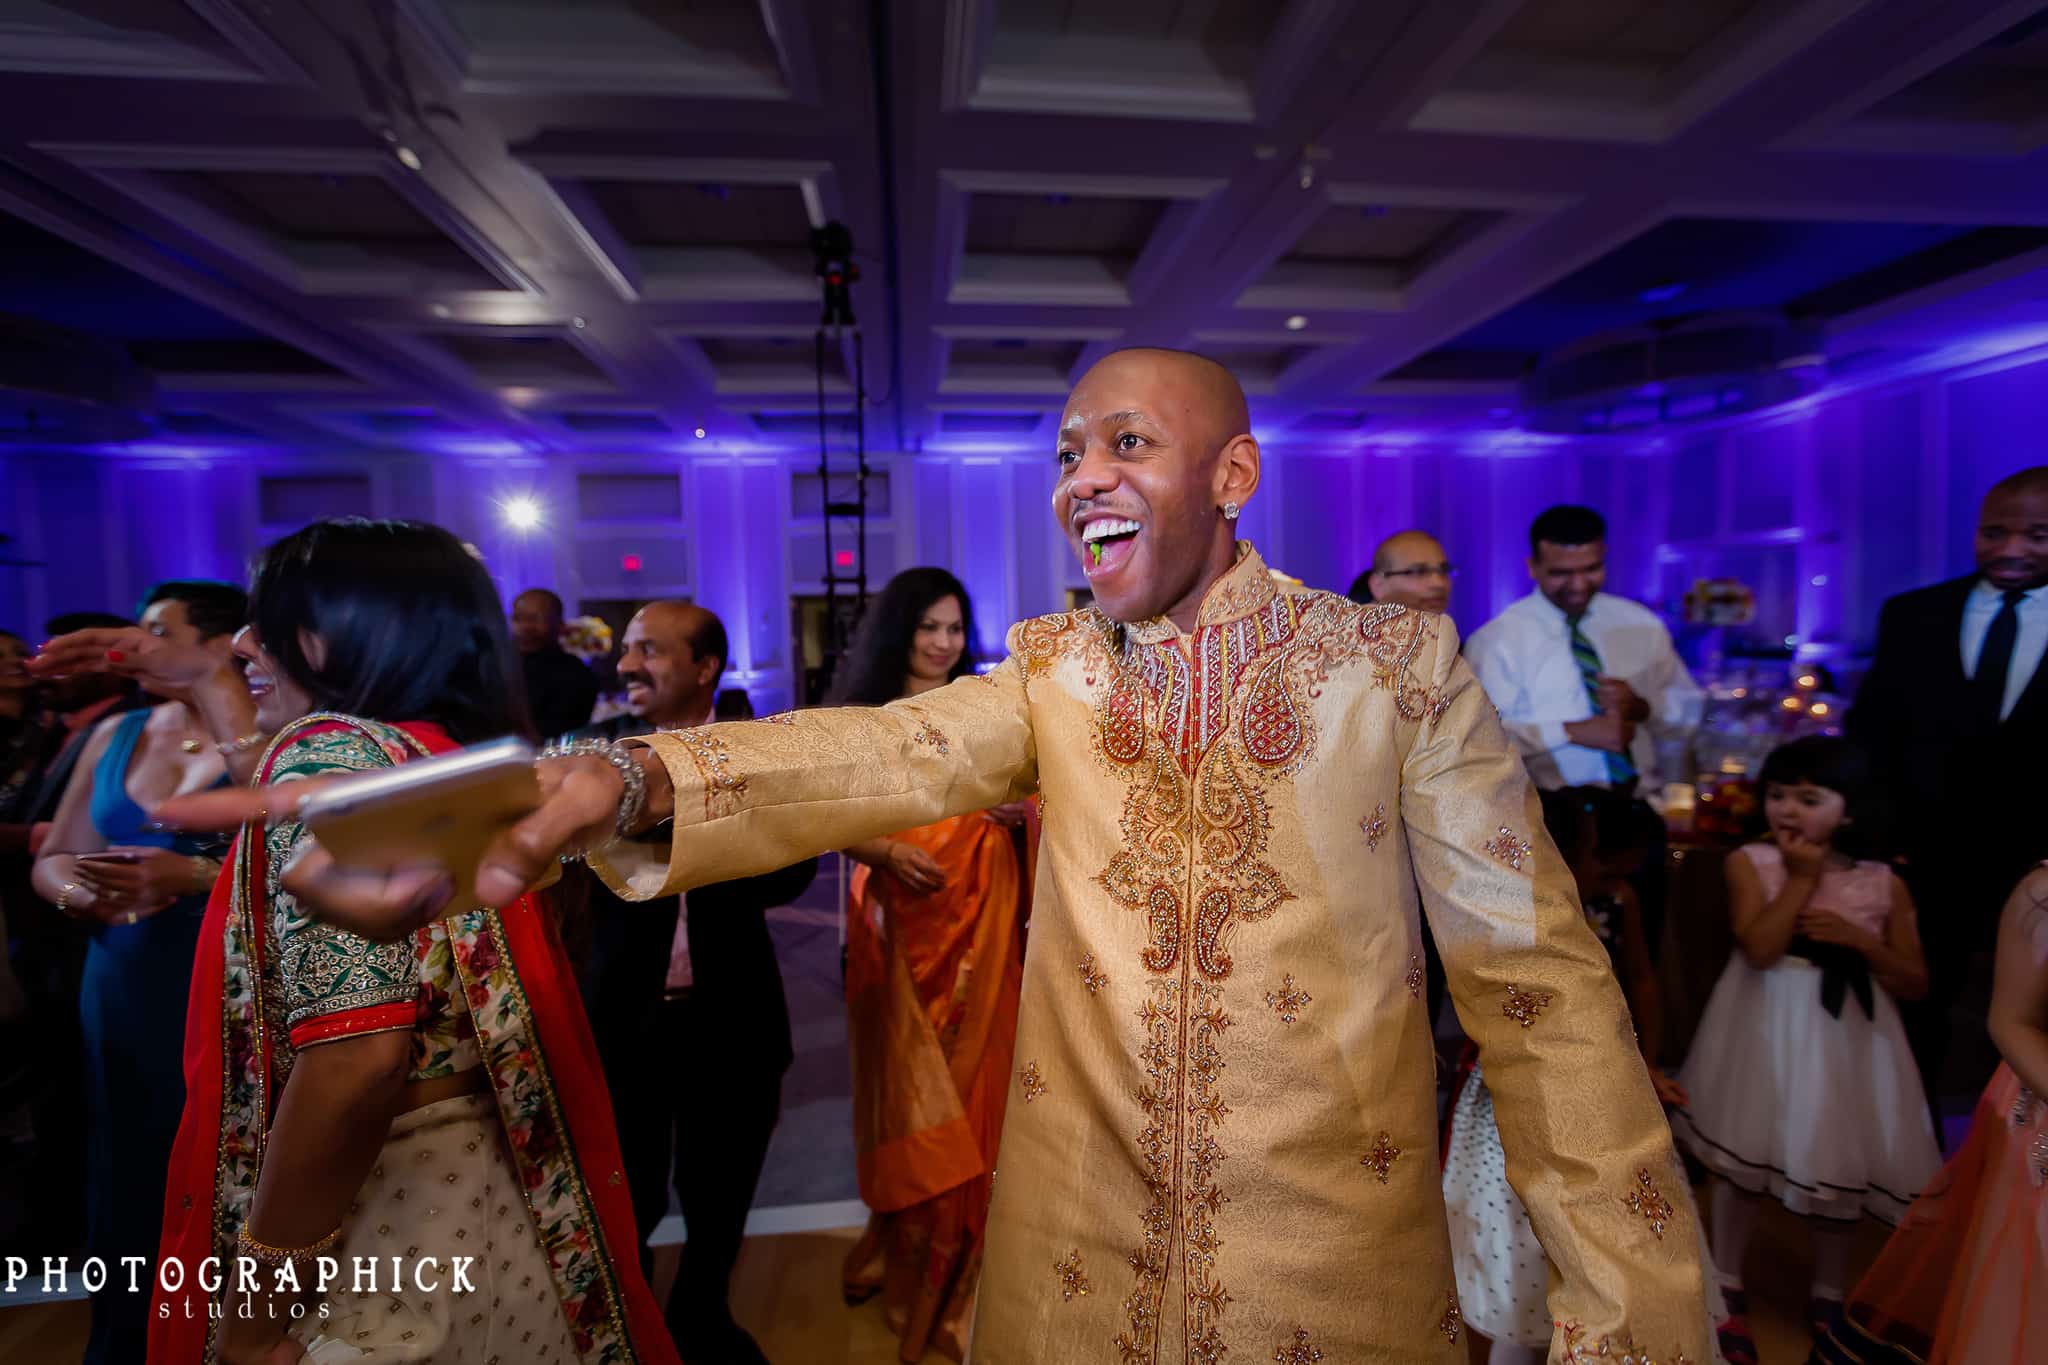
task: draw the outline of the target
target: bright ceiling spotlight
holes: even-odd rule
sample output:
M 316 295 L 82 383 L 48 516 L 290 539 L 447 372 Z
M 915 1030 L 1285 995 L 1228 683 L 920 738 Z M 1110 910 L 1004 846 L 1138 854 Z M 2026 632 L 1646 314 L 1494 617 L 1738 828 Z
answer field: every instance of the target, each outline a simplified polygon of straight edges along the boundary
M 520 495 L 507 499 L 501 503 L 501 510 L 507 524 L 515 530 L 526 531 L 536 528 L 542 520 L 542 510 L 537 500 L 529 496 Z
M 1304 329 L 1308 326 L 1309 320 L 1306 315 L 1290 315 L 1285 321 L 1286 330 L 1299 331 Z

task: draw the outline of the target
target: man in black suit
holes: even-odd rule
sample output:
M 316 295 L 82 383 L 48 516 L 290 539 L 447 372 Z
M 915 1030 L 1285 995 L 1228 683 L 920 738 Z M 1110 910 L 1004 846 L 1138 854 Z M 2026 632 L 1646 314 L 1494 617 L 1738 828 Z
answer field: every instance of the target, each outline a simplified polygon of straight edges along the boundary
M 582 868 L 574 870 L 589 892 L 591 950 L 583 991 L 614 1108 L 642 1246 L 667 1210 L 671 1177 L 687 1232 L 679 1272 L 665 1309 L 669 1329 L 686 1365 L 760 1365 L 766 1357 L 731 1317 L 727 1293 L 752 1199 L 779 1112 L 781 1080 L 793 1057 L 786 1002 L 764 911 L 790 903 L 810 885 L 818 863 L 813 859 L 765 876 L 707 886 L 677 897 L 630 903 L 617 899 Z M 587 729 L 585 735 L 611 739 L 708 723 L 729 648 L 719 618 L 701 606 L 658 600 L 637 613 L 624 634 L 619 673 L 634 713 Z
M 2004 478 L 1984 498 L 1975 535 L 1975 573 L 1891 598 L 1883 607 L 1875 657 L 1847 719 L 1848 733 L 1871 754 L 1899 809 L 1901 842 L 1931 972 L 1928 999 L 1905 1010 L 1906 1024 L 1931 1102 L 1938 1093 L 1956 1001 L 1969 980 L 1972 954 L 1992 951 L 2000 906 L 2029 865 L 2048 856 L 2048 823 L 2028 795 L 2048 756 L 2048 568 L 2048 466 L 2036 466 Z M 1958 1076 L 1955 1084 L 1973 1096 L 1988 1076 Z
M 520 652 L 530 711 L 537 731 L 543 738 L 553 738 L 589 724 L 599 689 L 597 679 L 588 666 L 564 650 L 560 642 L 565 610 L 561 598 L 551 591 L 537 588 L 524 591 L 515 598 L 509 620 L 511 636 Z

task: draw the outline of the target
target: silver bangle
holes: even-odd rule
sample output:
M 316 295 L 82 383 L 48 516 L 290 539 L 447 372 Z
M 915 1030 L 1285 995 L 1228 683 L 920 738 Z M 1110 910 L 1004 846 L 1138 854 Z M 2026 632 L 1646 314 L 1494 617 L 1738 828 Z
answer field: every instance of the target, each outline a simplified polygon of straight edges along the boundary
M 614 828 L 606 839 L 592 847 L 570 851 L 562 855 L 564 861 L 575 861 L 611 845 L 634 829 L 646 804 L 646 779 L 639 762 L 625 746 L 616 742 L 592 739 L 551 742 L 542 748 L 539 758 L 597 757 L 611 764 L 621 775 L 623 791 Z

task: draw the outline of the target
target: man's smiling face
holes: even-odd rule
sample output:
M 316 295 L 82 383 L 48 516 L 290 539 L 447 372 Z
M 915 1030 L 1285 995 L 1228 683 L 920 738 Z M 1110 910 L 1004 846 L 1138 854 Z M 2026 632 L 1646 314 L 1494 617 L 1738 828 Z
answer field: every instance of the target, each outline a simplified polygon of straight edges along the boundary
M 1135 350 L 1115 353 L 1091 368 L 1071 394 L 1060 424 L 1054 509 L 1091 585 L 1097 605 L 1114 620 L 1137 621 L 1173 614 L 1198 596 L 1231 561 L 1233 533 L 1218 508 L 1230 474 L 1225 468 L 1224 449 L 1238 443 L 1250 446 L 1251 487 L 1256 485 L 1256 446 L 1246 433 L 1242 397 L 1226 371 L 1201 357 L 1166 351 Z

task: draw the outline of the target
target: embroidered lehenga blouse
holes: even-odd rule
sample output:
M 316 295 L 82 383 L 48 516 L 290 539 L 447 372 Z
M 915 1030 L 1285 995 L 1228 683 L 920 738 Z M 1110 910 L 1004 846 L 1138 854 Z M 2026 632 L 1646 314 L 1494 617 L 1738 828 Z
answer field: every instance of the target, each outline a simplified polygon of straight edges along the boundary
M 673 850 L 623 848 L 599 870 L 627 895 L 649 896 L 764 870 L 819 850 L 1039 792 L 1043 830 L 1008 1111 L 999 1154 L 972 1356 L 980 1365 L 1461 1361 L 1466 1353 L 1441 1196 L 1418 913 L 1428 913 L 1464 1027 L 1479 1041 L 1514 1182 L 1561 1277 L 1550 1296 L 1563 1360 L 1711 1361 L 1696 1234 L 1675 1193 L 1684 1179 L 1611 970 L 1543 824 L 1532 787 L 1443 618 L 1351 602 L 1273 578 L 1249 546 L 1204 600 L 1192 635 L 1163 620 L 1120 625 L 1091 609 L 1021 623 L 998 669 L 878 710 L 818 711 L 650 738 L 677 788 Z
M 264 1002 L 274 1038 L 286 1040 L 274 1057 L 280 1088 L 300 1049 L 334 1038 L 397 1030 L 413 1032 L 410 1081 L 436 1080 L 482 1066 L 466 990 L 460 981 L 450 943 L 451 920 L 437 921 L 418 933 L 392 942 L 373 942 L 320 920 L 281 885 L 281 876 L 305 831 L 297 822 L 283 822 L 267 830 L 267 951 L 277 964 L 275 986 Z M 278 756 L 269 779 L 274 783 L 389 766 L 391 759 L 359 730 L 314 730 Z

